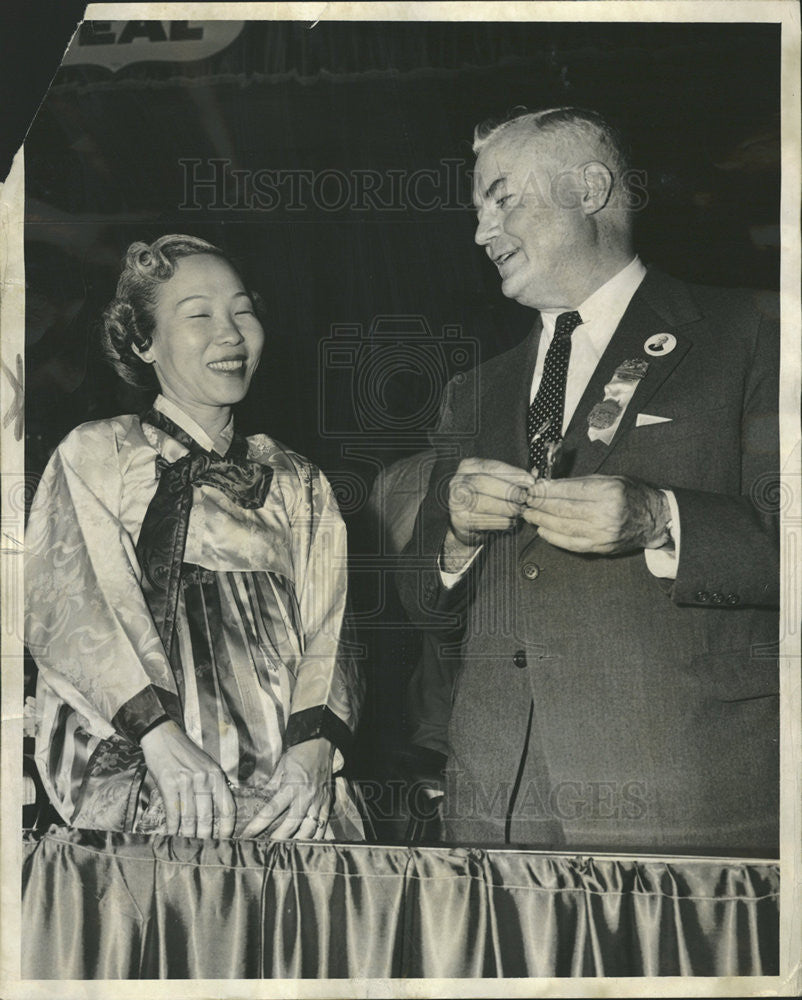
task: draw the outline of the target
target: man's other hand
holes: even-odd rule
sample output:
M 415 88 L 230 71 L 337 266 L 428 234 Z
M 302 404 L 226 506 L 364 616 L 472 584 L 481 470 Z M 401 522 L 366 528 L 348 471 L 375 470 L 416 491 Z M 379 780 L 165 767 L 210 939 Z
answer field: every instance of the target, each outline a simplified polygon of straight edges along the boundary
M 610 555 L 648 548 L 659 548 L 670 541 L 668 526 L 670 511 L 666 496 L 662 491 L 626 477 L 588 476 L 547 481 L 539 480 L 528 490 L 526 507 L 522 518 L 538 527 L 540 536 L 553 545 L 576 552 Z
M 529 471 L 495 460 L 476 458 L 462 460 L 450 482 L 448 503 L 449 507 L 450 529 L 444 542 L 442 558 L 443 568 L 448 572 L 457 572 L 472 554 L 483 542 L 487 533 L 508 530 L 516 524 L 524 511 L 529 491 L 535 484 L 535 478 Z

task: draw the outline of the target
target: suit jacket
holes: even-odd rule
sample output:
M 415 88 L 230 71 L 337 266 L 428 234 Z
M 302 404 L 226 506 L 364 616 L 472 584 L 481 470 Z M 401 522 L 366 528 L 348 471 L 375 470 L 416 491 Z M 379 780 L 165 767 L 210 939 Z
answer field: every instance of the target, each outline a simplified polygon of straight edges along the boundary
M 424 627 L 447 633 L 457 623 L 462 632 L 449 735 L 450 755 L 445 806 L 446 836 L 456 841 L 510 842 L 548 849 L 715 853 L 774 856 L 778 849 L 778 631 L 779 569 L 777 520 L 779 343 L 776 298 L 767 294 L 690 286 L 650 269 L 603 354 L 565 434 L 562 476 L 626 475 L 675 492 L 680 513 L 681 547 L 676 580 L 658 579 L 649 572 L 642 551 L 611 557 L 572 553 L 547 544 L 529 524 L 491 537 L 462 583 L 452 593 L 443 589 L 435 562 L 447 527 L 447 483 L 462 456 L 479 456 L 527 467 L 525 418 L 540 329 L 539 321 L 526 341 L 447 386 L 436 443 L 439 457 L 399 577 L 399 591 L 409 614 Z M 589 440 L 587 416 L 622 360 L 644 358 L 650 362 L 610 444 Z M 677 347 L 660 358 L 644 354 L 644 341 L 661 331 L 673 334 Z M 637 427 L 638 413 L 669 419 Z

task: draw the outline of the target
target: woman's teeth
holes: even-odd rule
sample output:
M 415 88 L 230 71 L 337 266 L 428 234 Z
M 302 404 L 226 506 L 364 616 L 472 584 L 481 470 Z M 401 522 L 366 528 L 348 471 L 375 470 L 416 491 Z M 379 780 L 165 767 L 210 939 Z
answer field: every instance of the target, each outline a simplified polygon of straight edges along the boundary
M 236 371 L 244 367 L 244 361 L 240 359 L 241 360 L 220 361 L 208 363 L 208 367 L 212 368 L 213 370 L 227 372 Z

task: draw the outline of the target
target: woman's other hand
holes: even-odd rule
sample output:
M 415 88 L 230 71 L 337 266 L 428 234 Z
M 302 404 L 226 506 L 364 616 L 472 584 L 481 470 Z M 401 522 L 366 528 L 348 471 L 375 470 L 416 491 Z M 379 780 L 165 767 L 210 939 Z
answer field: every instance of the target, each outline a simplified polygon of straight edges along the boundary
M 157 785 L 165 807 L 167 834 L 191 837 L 208 838 L 212 837 L 227 838 L 232 836 L 235 824 L 236 806 L 225 776 L 218 764 L 193 742 L 177 724 L 171 720 L 158 725 L 143 736 L 140 742 L 147 766 Z
M 317 840 L 323 839 L 328 822 L 332 800 L 332 767 L 334 747 L 327 739 L 317 738 L 293 745 L 284 752 L 269 783 L 267 791 L 272 794 L 268 802 L 245 827 L 242 837 L 254 837 L 267 832 L 272 839 L 286 839 L 293 838 Z

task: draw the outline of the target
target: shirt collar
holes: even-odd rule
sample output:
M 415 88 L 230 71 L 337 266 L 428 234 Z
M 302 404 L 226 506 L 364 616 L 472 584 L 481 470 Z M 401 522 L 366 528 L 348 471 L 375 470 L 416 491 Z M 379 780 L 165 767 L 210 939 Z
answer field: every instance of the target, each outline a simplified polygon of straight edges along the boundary
M 185 431 L 206 451 L 213 451 L 222 456 L 226 454 L 232 442 L 234 433 L 233 414 L 225 426 L 214 440 L 208 435 L 206 431 L 175 402 L 159 394 L 154 402 L 153 407 L 162 413 Z
M 633 260 L 584 300 L 577 308 L 582 318 L 583 325 L 600 332 L 615 330 L 636 291 L 646 274 L 646 268 L 639 257 L 635 256 Z M 543 310 L 541 314 L 544 327 L 550 336 L 553 335 L 557 316 L 565 310 Z

